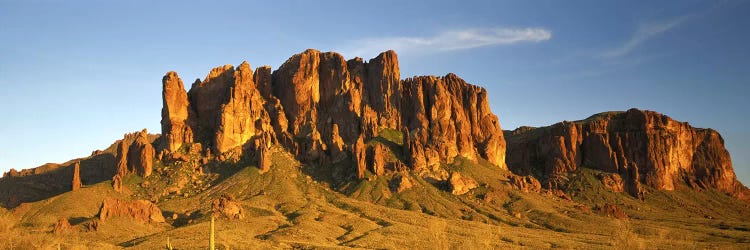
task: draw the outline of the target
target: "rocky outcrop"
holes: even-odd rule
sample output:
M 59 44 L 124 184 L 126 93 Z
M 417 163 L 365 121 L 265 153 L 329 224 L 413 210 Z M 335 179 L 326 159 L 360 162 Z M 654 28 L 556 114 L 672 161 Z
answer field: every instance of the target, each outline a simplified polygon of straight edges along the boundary
M 162 118 L 161 124 L 163 137 L 162 138 L 165 144 L 163 147 L 168 150 L 174 152 L 179 150 L 183 144 L 193 142 L 193 133 L 192 129 L 194 121 L 192 120 L 195 116 L 191 108 L 183 82 L 175 71 L 170 71 L 162 79 L 163 88 L 162 95 L 163 99 Z
M 123 139 L 117 142 L 116 169 L 115 175 L 123 177 L 129 173 L 134 173 L 142 177 L 146 177 L 152 174 L 153 168 L 153 162 L 156 156 L 154 148 L 151 143 L 153 141 L 152 136 L 149 135 L 146 129 L 139 132 L 126 134 Z
M 214 68 L 203 81 L 196 80 L 188 93 L 189 106 L 195 115 L 194 140 L 200 142 L 208 149 L 223 154 L 231 151 L 236 156 L 242 154 L 242 146 L 250 140 L 265 131 L 271 130 L 271 120 L 263 105 L 267 103 L 257 88 L 253 72 L 248 63 L 244 62 L 235 68 L 231 65 Z M 162 121 L 169 119 L 171 117 L 162 115 Z M 166 135 L 172 132 L 163 129 L 162 133 Z
M 102 203 L 98 216 L 100 221 L 103 222 L 109 218 L 118 216 L 125 217 L 130 217 L 134 219 L 149 223 L 154 222 L 158 223 L 161 222 L 165 222 L 165 220 L 160 209 L 154 204 L 146 200 L 139 200 L 127 201 L 110 198 L 105 198 Z
M 134 140 L 130 146 L 128 150 L 127 159 L 128 167 L 129 171 L 136 173 L 140 176 L 145 177 L 149 176 L 152 172 L 153 168 L 153 160 L 155 156 L 155 151 L 148 138 L 147 132 L 145 129 L 136 135 Z
M 61 234 L 72 230 L 73 229 L 71 224 L 70 224 L 68 219 L 64 218 L 61 218 L 54 224 L 52 232 L 56 234 Z
M 257 160 L 258 167 L 261 173 L 264 173 L 270 170 L 272 162 L 271 159 L 269 149 L 262 147 L 257 152 L 258 159 Z
M 640 185 L 647 185 L 658 190 L 675 190 L 681 183 L 700 188 L 712 188 L 740 198 L 747 199 L 749 190 L 736 180 L 729 154 L 725 148 L 723 140 L 716 130 L 695 128 L 684 122 L 675 121 L 667 116 L 655 112 L 632 109 L 625 112 L 610 112 L 598 114 L 581 121 L 565 122 L 542 128 L 522 128 L 506 133 L 508 139 L 507 164 L 512 171 L 522 174 L 540 173 L 546 187 L 556 189 L 564 187 L 564 178 L 556 178 L 583 166 L 619 175 L 622 180 L 623 189 L 634 196 L 641 197 L 643 191 Z M 613 179 L 614 188 L 618 189 L 617 179 Z
M 511 184 L 517 189 L 525 193 L 533 192 L 537 193 L 541 191 L 541 184 L 537 179 L 530 175 L 524 176 L 511 175 L 509 179 Z
M 367 166 L 366 160 L 367 152 L 367 148 L 364 142 L 364 137 L 360 136 L 357 140 L 355 145 L 351 148 L 355 159 L 355 164 L 357 167 L 357 177 L 361 179 L 365 177 L 365 174 Z
M 477 188 L 477 182 L 473 179 L 467 176 L 463 176 L 458 172 L 452 172 L 448 180 L 449 187 L 452 194 L 457 195 L 461 195 L 467 193 L 472 189 Z
M 73 172 L 71 184 L 71 190 L 74 191 L 80 189 L 82 185 L 80 177 L 80 162 L 76 162 L 73 167 Z
M 616 174 L 601 174 L 597 176 L 601 181 L 602 184 L 610 189 L 615 192 L 624 192 L 625 190 L 623 181 L 620 175 Z
M 219 159 L 254 156 L 264 172 L 267 166 L 264 161 L 268 147 L 257 147 L 267 142 L 280 145 L 305 163 L 334 167 L 353 166 L 347 169 L 335 169 L 331 172 L 339 179 L 350 177 L 364 178 L 366 170 L 379 176 L 406 165 L 417 171 L 430 170 L 460 157 L 472 160 L 483 158 L 501 168 L 505 168 L 505 142 L 497 117 L 490 112 L 485 89 L 469 84 L 452 74 L 441 77 L 418 77 L 401 80 L 398 58 L 395 52 L 387 51 L 366 62 L 359 58 L 345 60 L 340 54 L 309 49 L 290 58 L 274 71 L 269 66 L 259 67 L 254 73 L 246 62 L 235 68 L 230 65 L 214 68 L 203 81 L 197 80 L 187 92 L 187 105 L 180 84 L 180 80 L 174 72 L 168 72 L 163 81 L 164 107 L 162 114 L 162 132 L 167 144 L 164 149 L 172 152 L 185 143 L 200 143 L 217 154 Z M 397 131 L 406 139 L 390 144 L 378 137 L 383 130 Z M 187 138 L 188 128 L 192 128 L 193 138 Z M 407 157 L 385 157 L 385 155 L 403 155 Z
M 393 177 L 389 183 L 389 187 L 392 193 L 400 193 L 413 187 L 413 183 L 412 182 L 406 173 L 401 173 Z
M 380 144 L 376 144 L 369 149 L 368 156 L 370 163 L 371 168 L 369 170 L 373 173 L 377 175 L 382 175 L 385 173 L 386 159 L 386 155 L 387 149 L 384 145 Z
M 119 175 L 115 175 L 112 180 L 112 186 L 115 192 L 122 192 L 123 190 L 123 179 L 122 181 L 123 176 Z
M 242 219 L 246 216 L 244 210 L 239 202 L 238 202 L 230 195 L 224 194 L 220 198 L 215 200 L 212 204 L 213 210 L 215 214 L 220 214 L 229 219 Z
M 435 167 L 442 162 L 452 162 L 455 157 L 459 156 L 472 160 L 481 157 L 500 167 L 505 169 L 505 142 L 503 134 L 496 116 L 490 112 L 486 91 L 482 88 L 468 84 L 453 74 L 449 74 L 443 77 L 415 77 L 404 80 L 403 117 L 404 125 L 408 132 L 406 144 L 412 159 L 413 168 Z

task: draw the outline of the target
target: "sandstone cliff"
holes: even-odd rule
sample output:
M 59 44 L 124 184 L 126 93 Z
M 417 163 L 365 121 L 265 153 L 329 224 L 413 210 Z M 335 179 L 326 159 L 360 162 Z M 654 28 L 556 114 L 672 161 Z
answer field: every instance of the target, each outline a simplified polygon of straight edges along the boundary
M 418 77 L 401 80 L 397 56 L 394 51 L 387 51 L 365 63 L 360 57 L 346 61 L 340 54 L 309 49 L 290 58 L 272 73 L 269 66 L 259 67 L 254 73 L 246 61 L 237 67 L 227 65 L 213 69 L 205 79 L 196 81 L 187 93 L 182 87 L 182 82 L 173 71 L 163 77 L 162 145 L 160 151 L 177 152 L 184 144 L 201 143 L 207 151 L 215 152 L 218 160 L 235 160 L 251 156 L 267 172 L 266 150 L 273 144 L 279 144 L 305 163 L 326 166 L 354 166 L 333 171 L 338 179 L 363 178 L 365 170 L 380 175 L 406 164 L 415 170 L 429 170 L 460 156 L 472 160 L 483 158 L 501 168 L 505 168 L 505 141 L 497 117 L 490 112 L 486 90 L 467 83 L 455 75 Z M 382 131 L 395 131 L 402 140 L 388 145 L 367 143 L 380 136 Z M 394 154 L 407 156 L 402 158 L 393 158 Z
M 123 176 L 129 173 L 134 173 L 140 176 L 145 177 L 149 176 L 153 170 L 153 163 L 155 156 L 155 150 L 151 143 L 152 141 L 144 128 L 141 132 L 126 134 L 123 139 L 115 143 L 117 146 L 116 160 L 117 159 L 116 168 L 117 170 L 116 175 Z
M 632 109 L 625 112 L 610 112 L 598 114 L 580 121 L 558 123 L 548 127 L 536 128 L 523 127 L 506 133 L 508 139 L 507 162 L 510 169 L 518 174 L 532 174 L 543 180 L 545 187 L 552 189 L 562 188 L 565 184 L 565 174 L 581 167 L 586 167 L 617 174 L 620 176 L 627 192 L 634 196 L 640 197 L 643 191 L 640 185 L 646 185 L 658 190 L 675 190 L 681 183 L 696 188 L 709 188 L 716 189 L 742 199 L 749 199 L 747 188 L 737 181 L 729 154 L 725 148 L 723 139 L 716 130 L 695 128 L 684 122 L 676 121 L 667 116 L 655 112 Z

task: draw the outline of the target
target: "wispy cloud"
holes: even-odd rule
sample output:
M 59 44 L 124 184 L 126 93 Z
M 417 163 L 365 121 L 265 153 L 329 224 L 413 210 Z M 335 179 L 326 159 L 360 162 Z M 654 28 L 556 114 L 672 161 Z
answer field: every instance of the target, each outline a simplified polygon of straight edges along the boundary
M 495 46 L 516 44 L 526 42 L 538 42 L 548 40 L 552 37 L 552 31 L 542 28 L 471 28 L 473 29 L 451 30 L 440 33 L 433 36 L 421 37 L 411 37 L 407 36 L 395 37 L 370 38 L 351 41 L 350 43 L 343 47 L 341 51 L 346 54 L 354 56 L 370 56 L 389 49 L 393 49 L 399 52 L 447 51 L 468 49 L 491 46 Z
M 618 47 L 607 51 L 601 54 L 601 57 L 606 58 L 614 58 L 626 55 L 635 49 L 640 45 L 645 42 L 667 31 L 677 27 L 689 19 L 690 16 L 682 16 L 680 17 L 653 22 L 642 23 L 633 34 L 625 43 Z

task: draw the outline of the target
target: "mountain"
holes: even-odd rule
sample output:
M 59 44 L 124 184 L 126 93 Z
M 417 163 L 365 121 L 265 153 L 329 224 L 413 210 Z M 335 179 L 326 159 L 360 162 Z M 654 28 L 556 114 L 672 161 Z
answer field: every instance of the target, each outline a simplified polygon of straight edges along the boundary
M 0 178 L 0 226 L 0 245 L 40 248 L 60 246 L 67 248 L 162 248 L 168 243 L 179 249 L 206 248 L 211 217 L 217 217 L 217 243 L 233 248 L 319 248 L 346 247 L 377 248 L 431 248 L 566 247 L 571 248 L 732 247 L 745 248 L 750 240 L 748 189 L 737 180 L 721 136 L 715 130 L 695 128 L 653 111 L 632 110 L 597 114 L 586 119 L 539 128 L 522 127 L 512 131 L 502 131 L 498 117 L 490 111 L 486 89 L 467 83 L 454 74 L 401 78 L 396 52 L 389 50 L 366 62 L 360 58 L 345 60 L 340 54 L 310 49 L 291 57 L 274 71 L 268 65 L 253 69 L 248 62 L 217 67 L 187 89 L 177 72 L 167 72 L 163 78 L 161 134 L 149 134 L 146 130 L 127 134 L 106 149 L 93 151 L 90 156 L 20 171 L 12 170 Z
M 716 130 L 694 128 L 687 123 L 676 121 L 667 116 L 655 112 L 632 109 L 625 112 L 608 112 L 597 114 L 580 121 L 558 123 L 548 127 L 536 128 L 524 127 L 505 132 L 509 143 L 508 164 L 514 172 L 529 174 L 543 180 L 545 188 L 564 189 L 566 185 L 567 174 L 581 167 L 587 167 L 615 174 L 622 180 L 615 189 L 624 190 L 636 197 L 643 198 L 644 190 L 641 186 L 645 185 L 657 190 L 675 190 L 681 185 L 700 189 L 711 188 L 746 201 L 750 198 L 750 191 L 736 179 L 729 153 L 725 148 L 723 138 Z

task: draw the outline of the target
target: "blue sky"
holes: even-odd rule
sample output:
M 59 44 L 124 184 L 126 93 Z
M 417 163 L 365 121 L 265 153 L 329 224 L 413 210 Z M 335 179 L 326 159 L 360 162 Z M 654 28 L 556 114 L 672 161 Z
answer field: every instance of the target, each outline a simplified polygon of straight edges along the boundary
M 323 5 L 312 1 L 215 2 L 149 1 L 0 1 L 0 115 L 0 170 L 27 168 L 89 155 L 94 149 L 103 149 L 126 133 L 146 128 L 154 133 L 160 131 L 161 78 L 166 71 L 176 70 L 187 84 L 204 77 L 212 67 L 248 61 L 253 66 L 270 65 L 275 69 L 290 56 L 307 48 L 341 52 L 347 58 L 359 56 L 367 59 L 386 49 L 395 49 L 399 55 L 402 77 L 455 73 L 468 81 L 488 89 L 492 108 L 505 130 L 523 125 L 542 126 L 565 120 L 579 120 L 597 112 L 635 108 L 655 110 L 698 127 L 711 127 L 722 133 L 741 182 L 750 183 L 750 120 L 747 109 L 750 105 L 750 31 L 750 1 L 478 1 L 472 2 L 404 1 L 328 1 Z

